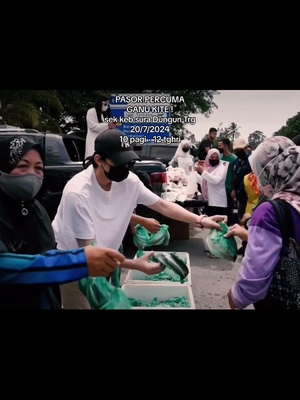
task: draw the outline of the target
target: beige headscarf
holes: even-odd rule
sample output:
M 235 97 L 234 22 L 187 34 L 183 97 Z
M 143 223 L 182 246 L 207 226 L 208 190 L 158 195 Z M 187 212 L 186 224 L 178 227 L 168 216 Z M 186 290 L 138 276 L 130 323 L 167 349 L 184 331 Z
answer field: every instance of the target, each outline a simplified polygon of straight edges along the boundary
M 295 146 L 294 142 L 287 138 L 282 136 L 275 136 L 261 143 L 249 158 L 249 160 L 252 170 L 259 179 L 261 186 L 265 187 L 270 185 L 273 191 L 272 199 L 280 198 L 288 202 L 300 213 L 300 146 Z

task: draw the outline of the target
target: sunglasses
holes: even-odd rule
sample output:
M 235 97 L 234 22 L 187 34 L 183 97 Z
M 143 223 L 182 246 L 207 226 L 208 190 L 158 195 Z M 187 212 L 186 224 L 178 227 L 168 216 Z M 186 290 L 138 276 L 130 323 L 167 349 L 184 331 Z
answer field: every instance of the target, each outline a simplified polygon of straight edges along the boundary
M 102 102 L 102 105 L 106 106 L 104 105 L 109 106 L 110 104 L 111 103 Z

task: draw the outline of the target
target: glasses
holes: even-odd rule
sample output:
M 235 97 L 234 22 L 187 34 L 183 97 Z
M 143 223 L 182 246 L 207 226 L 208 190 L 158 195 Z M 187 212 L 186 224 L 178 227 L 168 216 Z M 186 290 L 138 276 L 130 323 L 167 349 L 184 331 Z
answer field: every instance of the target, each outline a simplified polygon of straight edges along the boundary
M 110 104 L 111 103 L 104 102 L 102 102 L 102 105 L 106 106 L 104 105 L 109 106 Z

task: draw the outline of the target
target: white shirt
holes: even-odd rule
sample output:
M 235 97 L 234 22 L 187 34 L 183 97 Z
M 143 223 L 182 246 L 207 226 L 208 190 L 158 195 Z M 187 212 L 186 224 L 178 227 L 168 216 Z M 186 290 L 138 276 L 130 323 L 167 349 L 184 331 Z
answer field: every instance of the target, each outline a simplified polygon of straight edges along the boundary
M 78 247 L 76 239 L 89 240 L 95 239 L 96 244 L 118 250 L 126 233 L 133 211 L 137 204 L 142 204 L 146 206 L 154 205 L 161 198 L 144 186 L 144 185 L 136 175 L 130 172 L 128 178 L 121 182 L 112 182 L 111 191 L 104 191 L 97 182 L 93 166 L 90 167 L 75 175 L 65 186 L 60 204 L 55 218 L 52 224 L 54 231 L 58 250 L 70 250 Z
M 202 175 L 197 174 L 197 179 L 199 184 L 201 185 L 204 178 L 207 182 L 208 198 L 208 206 L 218 207 L 222 207 L 227 208 L 227 199 L 226 188 L 225 184 L 227 173 L 229 163 L 225 161 L 220 161 L 219 165 L 211 172 L 203 171 Z
M 191 171 L 193 171 L 194 162 L 194 158 L 192 155 L 188 154 L 187 156 L 182 156 L 178 155 L 178 156 L 175 155 L 169 163 L 172 167 L 176 167 L 176 166 L 183 169 L 185 171 L 186 175 L 189 175 Z
M 94 155 L 94 147 L 95 139 L 96 139 L 98 135 L 102 133 L 108 129 L 108 123 L 104 123 L 103 116 L 101 116 L 103 122 L 99 123 L 97 115 L 95 108 L 92 108 L 87 111 L 86 119 L 87 125 L 86 147 L 85 152 L 85 159 L 90 156 Z

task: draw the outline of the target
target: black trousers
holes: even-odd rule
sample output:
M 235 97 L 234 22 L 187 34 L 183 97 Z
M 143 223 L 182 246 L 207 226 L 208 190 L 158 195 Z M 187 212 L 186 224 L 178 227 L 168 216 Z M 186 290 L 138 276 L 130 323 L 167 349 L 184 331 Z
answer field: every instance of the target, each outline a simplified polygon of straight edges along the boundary
M 234 206 L 234 202 L 232 198 L 231 197 L 231 193 L 229 192 L 227 192 L 227 209 L 226 214 L 228 218 L 228 223 L 227 223 L 229 226 L 234 224 L 238 222 L 239 221 L 235 220 L 233 212 Z
M 220 207 L 208 206 L 208 204 L 205 208 L 205 213 L 207 216 L 222 215 L 227 215 L 227 208 Z

